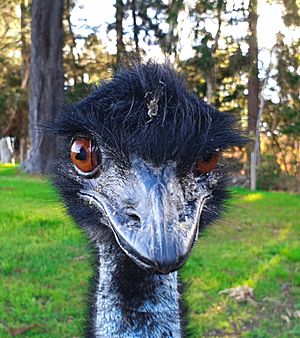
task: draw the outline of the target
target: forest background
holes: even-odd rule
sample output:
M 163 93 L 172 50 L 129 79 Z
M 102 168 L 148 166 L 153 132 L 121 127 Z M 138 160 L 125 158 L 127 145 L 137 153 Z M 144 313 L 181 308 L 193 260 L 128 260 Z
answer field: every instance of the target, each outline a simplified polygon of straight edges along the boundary
M 242 0 L 236 1 L 186 0 L 132 0 L 98 1 L 94 14 L 101 11 L 101 18 L 107 11 L 107 19 L 91 24 L 85 10 L 90 1 L 62 0 L 9 0 L 0 2 L 0 161 L 5 162 L 14 160 L 21 163 L 21 168 L 30 173 L 44 173 L 55 156 L 55 145 L 35 126 L 46 117 L 54 118 L 61 103 L 77 101 L 89 93 L 95 84 L 110 78 L 121 65 L 126 65 L 133 59 L 147 60 L 151 57 L 160 61 L 169 60 L 179 72 L 183 73 L 191 90 L 218 109 L 238 115 L 241 124 L 252 140 L 246 149 L 237 148 L 226 154 L 235 164 L 234 182 L 241 185 L 268 190 L 300 191 L 300 70 L 299 66 L 300 0 Z M 259 22 L 262 13 L 275 8 L 281 13 L 277 19 Z M 274 42 L 261 47 L 260 42 L 270 29 L 274 34 Z

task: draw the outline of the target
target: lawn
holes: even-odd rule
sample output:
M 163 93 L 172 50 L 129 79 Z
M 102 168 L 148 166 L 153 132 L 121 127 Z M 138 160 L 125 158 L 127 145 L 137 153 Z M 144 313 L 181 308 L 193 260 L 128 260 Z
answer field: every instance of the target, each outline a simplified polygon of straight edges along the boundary
M 190 258 L 181 272 L 181 278 L 186 288 L 185 296 L 188 309 L 188 337 L 300 337 L 300 196 L 277 192 L 261 192 L 251 193 L 243 189 L 237 189 L 228 212 L 219 223 L 210 228 L 200 239 Z M 84 236 L 66 215 L 57 195 L 49 182 L 39 177 L 31 177 L 19 173 L 16 167 L 0 166 L 0 337 L 82 337 L 85 292 L 91 272 L 89 266 L 89 248 Z M 254 292 L 239 300 L 221 291 L 240 286 L 247 286 Z

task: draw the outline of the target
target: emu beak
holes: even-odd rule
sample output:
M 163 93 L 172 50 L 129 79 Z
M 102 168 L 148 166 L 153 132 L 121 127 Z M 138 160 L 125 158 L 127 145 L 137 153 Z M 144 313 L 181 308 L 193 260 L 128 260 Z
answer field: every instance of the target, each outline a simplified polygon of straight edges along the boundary
M 189 220 L 187 216 L 183 222 L 179 221 L 180 217 L 178 212 L 164 186 L 158 183 L 153 188 L 149 194 L 144 207 L 136 209 L 135 213 L 141 220 L 139 225 L 136 221 L 136 227 L 131 229 L 127 227 L 120 226 L 120 223 L 114 225 L 113 230 L 120 245 L 127 254 L 135 260 L 138 265 L 164 274 L 177 270 L 184 264 L 191 251 L 194 244 L 198 238 L 199 220 L 205 199 L 198 202 L 198 209 L 194 217 Z
M 139 163 L 138 174 L 135 175 L 135 181 L 128 185 L 131 190 L 131 196 L 135 196 L 136 203 L 129 205 L 126 198 L 122 201 L 117 208 L 104 196 L 94 190 L 82 191 L 80 195 L 94 204 L 101 210 L 115 236 L 116 240 L 125 253 L 137 264 L 145 269 L 164 274 L 177 270 L 183 265 L 190 253 L 192 248 L 198 237 L 199 221 L 205 201 L 209 196 L 206 191 L 199 192 L 195 201 L 187 203 L 184 199 L 182 188 L 176 180 L 176 175 L 170 170 L 155 171 L 155 173 L 143 164 L 143 166 Z M 128 191 L 124 188 L 123 196 L 128 196 Z

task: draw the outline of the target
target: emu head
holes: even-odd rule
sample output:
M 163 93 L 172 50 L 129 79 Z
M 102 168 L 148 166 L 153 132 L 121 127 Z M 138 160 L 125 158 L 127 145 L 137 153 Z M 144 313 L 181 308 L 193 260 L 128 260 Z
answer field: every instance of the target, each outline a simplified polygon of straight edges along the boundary
M 115 240 L 121 248 L 136 264 L 145 269 L 161 273 L 168 273 L 177 269 L 183 265 L 198 237 L 199 231 L 218 216 L 223 201 L 226 196 L 221 155 L 222 151 L 229 147 L 243 144 L 244 140 L 234 127 L 235 121 L 233 116 L 215 110 L 187 91 L 184 81 L 168 66 L 149 63 L 121 71 L 109 82 L 103 83 L 88 97 L 77 104 L 68 108 L 58 116 L 54 128 L 60 136 L 60 159 L 55 166 L 55 181 L 65 200 L 70 212 L 85 230 L 93 241 Z

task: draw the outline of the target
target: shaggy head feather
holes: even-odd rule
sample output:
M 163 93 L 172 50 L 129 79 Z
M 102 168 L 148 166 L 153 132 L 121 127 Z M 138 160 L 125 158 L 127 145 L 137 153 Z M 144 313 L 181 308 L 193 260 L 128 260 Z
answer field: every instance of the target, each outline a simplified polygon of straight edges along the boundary
M 199 99 L 196 95 L 187 90 L 184 79 L 180 76 L 169 66 L 151 63 L 135 65 L 129 69 L 124 69 L 117 73 L 111 81 L 102 83 L 92 94 L 77 104 L 66 107 L 57 118 L 55 122 L 51 127 L 52 131 L 61 136 L 60 149 L 60 159 L 54 167 L 55 181 L 62 193 L 71 213 L 88 232 L 91 238 L 95 238 L 102 228 L 99 224 L 102 215 L 99 211 L 83 205 L 78 197 L 78 193 L 83 185 L 83 180 L 75 175 L 70 175 L 72 164 L 70 160 L 70 145 L 75 136 L 82 136 L 91 138 L 105 150 L 106 156 L 112 159 L 114 164 L 120 172 L 129 170 L 132 165 L 133 154 L 155 167 L 160 167 L 170 163 L 176 163 L 176 175 L 180 178 L 184 178 L 194 170 L 195 162 L 204 158 L 209 154 L 226 149 L 233 146 L 240 146 L 246 144 L 246 139 L 236 127 L 236 119 L 233 115 L 218 111 Z M 211 191 L 211 199 L 206 203 L 200 223 L 201 228 L 219 216 L 222 203 L 227 196 L 222 161 L 213 172 L 214 179 L 218 181 Z

